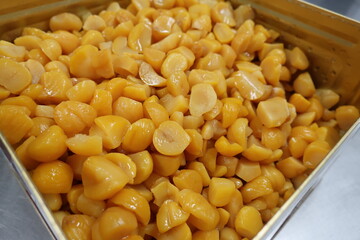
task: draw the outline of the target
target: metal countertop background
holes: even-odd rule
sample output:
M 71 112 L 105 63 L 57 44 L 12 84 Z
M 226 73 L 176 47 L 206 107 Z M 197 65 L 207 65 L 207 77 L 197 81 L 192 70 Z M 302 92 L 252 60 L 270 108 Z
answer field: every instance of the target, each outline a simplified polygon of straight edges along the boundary
M 360 239 L 360 223 L 358 220 L 360 213 L 360 128 L 353 132 L 352 140 L 344 144 L 336 162 L 329 168 L 319 184 L 313 191 L 304 201 L 301 207 L 288 220 L 274 239 L 279 240 L 295 240 L 320 239 L 335 240 L 341 239 L 356 240 Z M 0 240 L 28 240 L 30 239 L 43 240 L 51 239 L 50 235 L 47 231 L 24 192 L 17 181 L 2 151 L 0 149 Z M 360 0 L 307 0 L 312 3 L 360 21 Z
M 360 224 L 358 220 L 360 215 L 360 148 L 360 119 L 354 130 L 343 143 L 341 148 L 332 155 L 335 159 L 333 163 L 327 170 L 314 189 L 303 201 L 299 207 L 290 217 L 285 223 L 277 234 L 274 239 L 279 240 L 302 240 L 313 239 L 320 240 L 324 239 L 329 240 L 337 240 L 341 239 L 352 240 L 360 240 Z

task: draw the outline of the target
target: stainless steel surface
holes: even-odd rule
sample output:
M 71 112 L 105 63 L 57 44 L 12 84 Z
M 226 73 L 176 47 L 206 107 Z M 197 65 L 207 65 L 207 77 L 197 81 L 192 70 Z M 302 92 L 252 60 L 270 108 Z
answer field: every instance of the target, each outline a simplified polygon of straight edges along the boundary
M 360 69 L 359 61 L 360 45 L 360 26 L 358 22 L 352 20 L 308 4 L 303 1 L 287 0 L 274 0 L 270 2 L 265 0 L 234 0 L 234 2 L 251 4 L 256 13 L 256 17 L 255 21 L 267 27 L 274 29 L 280 33 L 281 39 L 285 44 L 298 46 L 305 50 L 311 64 L 309 70 L 318 87 L 330 88 L 336 91 L 340 94 L 342 100 L 342 104 L 355 104 L 360 107 L 359 89 L 360 85 L 360 80 L 359 75 L 355 73 Z M 298 206 L 302 212 L 301 203 L 313 186 L 317 189 L 316 185 L 321 179 L 325 169 L 331 165 L 335 159 L 330 155 L 340 150 L 343 147 L 335 147 L 329 155 L 313 172 L 304 183 L 280 209 L 276 215 L 266 224 L 256 237 L 256 240 L 265 239 L 272 239 L 279 229 Z M 306 219 L 300 224 L 296 222 L 290 224 L 300 226 L 306 223 Z M 317 225 L 313 225 L 315 232 L 317 229 Z M 293 237 L 296 239 L 303 239 L 300 234 L 299 238 Z M 323 192 L 324 196 L 328 193 Z
M 10 144 L 6 141 L 4 136 L 0 132 L 0 138 L 1 160 L 6 162 L 5 164 L 12 169 L 7 173 L 12 173 L 12 177 L 17 180 L 18 186 L 23 189 L 22 193 L 24 193 L 26 197 L 16 195 L 12 195 L 12 198 L 7 199 L 10 202 L 14 202 L 18 199 L 27 200 L 32 209 L 36 211 L 37 218 L 35 224 L 41 226 L 41 228 L 46 228 L 43 232 L 50 236 L 45 239 L 51 239 L 66 240 L 61 229 L 57 224 L 54 219 L 50 210 L 46 207 L 45 203 L 40 194 L 37 190 L 34 184 L 31 180 L 30 176 L 27 171 L 20 162 L 15 155 Z M 15 221 L 11 218 L 8 220 L 12 223 L 11 228 L 17 228 L 21 231 L 23 230 L 18 226 L 22 226 L 22 217 L 20 217 Z M 22 216 L 21 212 L 18 214 L 12 212 L 8 209 L 6 204 L 2 205 L 2 203 L 0 206 L 4 206 L 4 211 L 6 211 L 7 215 L 17 215 Z M 13 190 L 11 188 L 7 188 L 9 192 Z M 30 220 L 30 214 L 28 217 Z M 28 232 L 23 232 L 26 234 Z
M 360 149 L 355 146 L 360 143 L 359 125 L 357 129 L 354 133 L 354 139 L 345 144 L 340 150 L 342 154 L 336 155 L 338 161 L 333 164 L 327 173 L 316 188 L 304 202 L 299 210 L 291 216 L 281 230 L 274 239 L 328 239 L 345 239 L 360 239 L 360 230 L 356 218 L 360 212 L 356 206 L 360 199 L 354 192 L 359 192 L 360 180 L 357 176 L 356 170 L 359 169 L 360 164 L 356 161 L 357 156 L 360 155 Z M 17 181 L 16 177 L 12 174 L 2 151 L 0 149 L 0 240 L 5 239 L 51 239 L 51 236 L 43 224 L 41 220 L 31 204 L 26 194 L 22 189 Z M 309 2 L 321 3 L 326 8 L 326 4 L 334 1 L 316 1 L 314 0 Z M 346 5 L 344 2 L 352 2 L 354 6 L 358 6 L 359 2 L 355 1 L 344 1 L 340 3 Z M 357 16 L 352 8 L 349 17 Z M 343 10 L 339 13 L 348 13 Z
M 360 141 L 360 121 L 358 121 L 354 129 L 343 143 L 341 148 L 332 155 L 334 159 L 333 163 L 323 176 L 321 180 L 311 193 L 302 203 L 299 209 L 290 217 L 277 234 L 274 239 L 279 240 L 292 240 L 315 239 L 319 240 L 323 239 L 332 240 L 339 239 L 356 240 L 360 239 L 360 225 L 358 221 L 358 216 L 360 216 L 360 180 L 359 176 L 360 162 L 360 151 L 359 147 Z
M 356 240 L 360 239 L 360 225 L 358 221 L 358 216 L 360 216 L 360 177 L 359 179 L 360 160 L 360 122 L 358 121 L 355 128 L 344 142 L 338 152 L 333 154 L 334 161 L 313 190 L 286 222 L 275 236 L 274 239 L 279 240 L 295 240 L 316 239 L 320 240 L 324 239 L 331 240 L 339 239 Z M 336 1 L 332 0 L 306 0 L 308 2 L 336 12 L 360 21 L 360 0 L 355 0 Z
M 344 0 L 340 1 L 336 0 L 304 0 L 308 2 L 322 7 L 338 13 L 343 15 L 357 20 L 360 21 L 360 1 L 358 0 Z
M 353 212 L 348 206 L 356 206 L 356 202 L 360 201 L 360 194 L 356 194 L 357 190 L 349 187 L 354 180 L 357 179 L 357 170 L 355 161 L 360 151 L 356 146 L 360 141 L 360 119 L 348 131 L 320 164 L 290 198 L 285 203 L 276 214 L 263 228 L 254 239 L 258 240 L 269 239 L 293 239 L 297 240 L 306 239 L 330 239 L 328 238 L 323 238 L 325 232 L 330 232 L 329 236 L 333 236 L 332 229 L 337 229 L 329 227 L 329 223 L 335 227 L 340 224 L 358 237 L 353 239 L 359 239 L 360 233 L 356 229 L 360 230 L 360 227 L 353 228 L 357 223 L 355 220 L 358 214 L 354 214 L 354 224 L 346 225 L 349 218 Z M 341 172 L 348 172 L 347 177 L 337 181 L 333 180 L 341 178 Z M 348 204 L 346 200 L 349 196 L 349 191 L 353 198 L 352 204 Z M 341 205 L 343 210 L 339 216 L 337 206 Z M 326 205 L 322 204 L 324 199 L 332 204 Z M 323 221 L 324 214 L 328 216 L 327 221 Z M 294 234 L 292 229 L 296 229 L 299 234 Z M 303 232 L 306 225 L 308 231 Z M 315 191 L 317 196 L 313 197 Z M 360 212 L 360 208 L 355 211 Z M 356 183 L 360 183 L 359 179 Z M 342 190 L 338 191 L 339 187 Z
M 0 151 L 0 240 L 9 240 L 16 239 L 20 240 L 25 239 L 51 239 L 51 236 L 32 205 L 16 178 L 12 168 L 9 164 L 3 151 Z

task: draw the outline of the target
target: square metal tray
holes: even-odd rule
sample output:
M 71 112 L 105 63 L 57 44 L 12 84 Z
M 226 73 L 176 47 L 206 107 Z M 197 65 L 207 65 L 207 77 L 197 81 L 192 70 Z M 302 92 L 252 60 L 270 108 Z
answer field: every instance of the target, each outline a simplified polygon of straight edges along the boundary
M 304 2 L 295 0 L 230 0 L 234 6 L 241 4 L 250 4 L 256 12 L 256 22 L 280 32 L 282 42 L 289 46 L 298 46 L 306 52 L 311 64 L 310 72 L 317 87 L 324 87 L 332 89 L 341 96 L 341 104 L 352 104 L 360 108 L 360 23 L 345 17 Z M 48 27 L 46 21 L 53 15 L 66 11 L 77 13 L 90 10 L 94 12 L 100 11 L 110 0 L 93 1 L 89 0 L 67 0 L 63 1 L 57 0 L 46 1 L 32 0 L 25 0 L 26 4 L 19 4 L 23 1 L 16 0 L 0 6 L 0 39 L 12 40 L 20 34 L 22 26 Z M 342 144 L 349 142 L 359 127 L 359 120 L 345 135 L 316 169 L 264 227 L 254 239 L 271 239 L 279 230 L 286 220 L 298 208 L 309 193 L 321 179 L 325 171 L 335 160 L 334 156 L 340 153 Z M 42 220 L 44 225 L 54 239 L 65 239 L 61 230 L 55 222 L 50 212 L 45 205 L 40 195 L 31 181 L 27 172 L 22 166 L 4 137 L 0 133 L 0 158 L 5 157 L 14 171 L 15 176 Z M 126 5 L 129 1 L 119 1 Z

